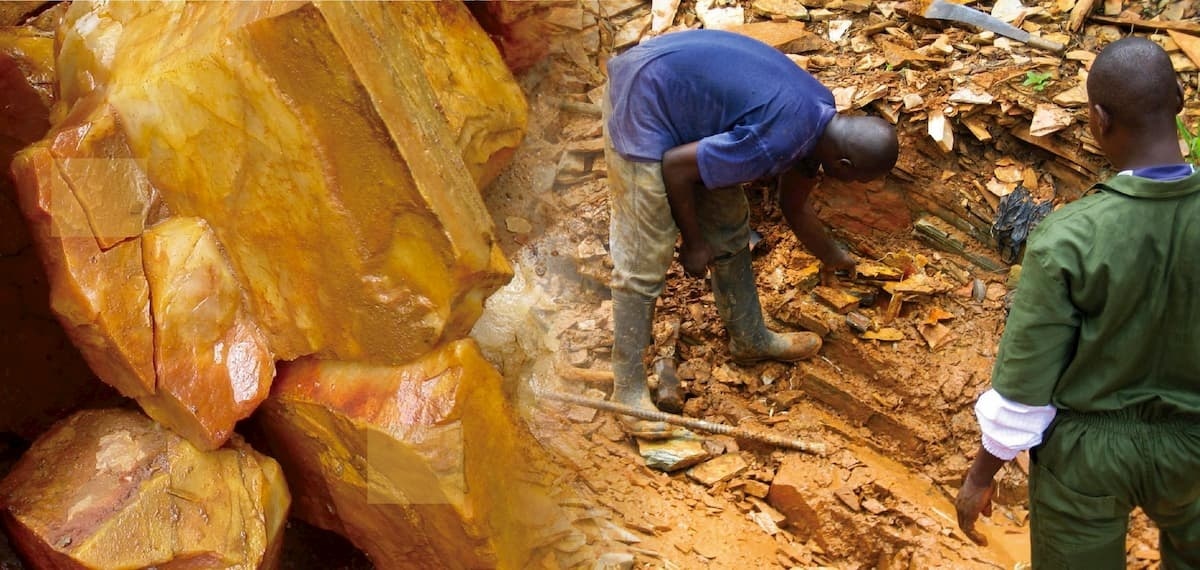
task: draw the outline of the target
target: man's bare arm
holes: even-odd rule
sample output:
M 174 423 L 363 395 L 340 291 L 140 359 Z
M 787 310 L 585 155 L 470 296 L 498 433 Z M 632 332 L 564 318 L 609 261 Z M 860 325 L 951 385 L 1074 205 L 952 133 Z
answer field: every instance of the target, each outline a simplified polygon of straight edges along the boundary
M 664 153 L 662 163 L 663 178 L 672 216 L 681 234 L 683 243 L 680 253 L 680 258 L 685 270 L 689 275 L 702 277 L 713 258 L 713 251 L 701 232 L 696 213 L 694 193 L 697 186 L 702 184 L 696 155 L 698 143 L 693 142 L 673 148 Z
M 958 522 L 959 526 L 970 539 L 979 544 L 986 545 L 988 540 L 974 525 L 980 514 L 990 516 L 992 510 L 991 501 L 994 490 L 994 477 L 1005 461 L 993 455 L 981 445 L 971 466 L 965 475 L 955 503 Z
M 779 181 L 780 205 L 789 226 L 801 242 L 830 269 L 854 269 L 855 262 L 828 234 L 823 224 L 817 217 L 811 205 L 810 194 L 817 180 L 796 168 L 792 168 L 781 175 Z

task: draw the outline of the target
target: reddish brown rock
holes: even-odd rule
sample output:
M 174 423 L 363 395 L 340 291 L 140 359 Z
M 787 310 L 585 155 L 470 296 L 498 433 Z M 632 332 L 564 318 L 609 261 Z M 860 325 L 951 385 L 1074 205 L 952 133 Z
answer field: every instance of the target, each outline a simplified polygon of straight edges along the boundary
M 17 550 L 33 567 L 64 569 L 105 568 L 275 568 L 290 498 L 277 463 L 235 438 L 225 450 L 203 452 L 134 410 L 82 411 L 52 428 L 38 440 L 0 484 L 0 514 Z
M 821 534 L 821 516 L 809 503 L 812 492 L 810 486 L 815 479 L 812 467 L 804 462 L 802 458 L 795 456 L 789 456 L 783 462 L 772 480 L 767 497 L 768 503 L 786 517 L 786 523 L 801 540 L 815 539 L 819 544 L 826 544 Z
M 554 27 L 550 21 L 551 11 L 554 5 L 563 3 L 543 0 L 527 1 L 504 0 L 492 2 L 469 2 L 468 6 L 476 18 L 498 46 L 508 67 L 515 73 L 522 73 L 543 59 L 549 52 L 552 45 L 550 39 Z
M 473 340 L 454 342 L 409 364 L 395 367 L 312 360 L 281 364 L 274 391 L 257 416 L 275 457 L 279 457 L 296 496 L 295 515 L 317 526 L 343 534 L 367 554 L 378 568 L 527 568 L 531 525 L 548 524 L 553 520 L 528 521 L 536 500 L 535 490 L 524 486 L 520 472 L 526 463 L 521 448 L 533 443 L 516 425 L 503 397 L 500 375 L 481 357 Z
M 911 210 L 900 189 L 888 182 L 856 183 L 827 182 L 814 194 L 820 217 L 828 223 L 852 233 L 867 234 L 900 232 L 910 230 L 913 222 Z

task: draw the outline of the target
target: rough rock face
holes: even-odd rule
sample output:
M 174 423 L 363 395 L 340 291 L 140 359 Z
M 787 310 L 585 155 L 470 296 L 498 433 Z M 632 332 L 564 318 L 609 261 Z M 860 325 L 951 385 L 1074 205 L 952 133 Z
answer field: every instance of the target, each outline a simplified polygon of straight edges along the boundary
M 423 48 L 419 54 L 425 73 L 438 99 L 439 108 L 448 123 L 468 169 L 481 190 L 488 186 L 509 162 L 523 138 L 527 121 L 527 105 L 520 88 L 513 79 L 496 46 L 484 32 L 465 5 L 457 1 L 408 3 L 403 13 L 406 29 L 414 29 L 418 44 Z
M 43 137 L 49 127 L 49 110 L 53 100 L 54 63 L 52 35 L 34 26 L 0 29 L 0 169 L 4 173 L 0 178 L 0 330 L 6 331 L 0 337 L 0 392 L 0 432 L 12 432 L 31 439 L 46 429 L 80 403 L 105 399 L 116 400 L 111 390 L 97 380 L 54 318 L 49 305 L 49 286 L 17 204 L 17 196 L 7 173 L 11 159 L 17 151 Z
M 235 3 L 72 3 L 59 34 L 59 117 L 48 138 L 20 154 L 13 165 L 23 211 L 52 283 L 51 306 L 97 376 L 140 402 L 149 415 L 205 448 L 216 448 L 268 392 L 272 362 L 306 356 L 381 363 L 409 362 L 439 344 L 465 336 L 481 310 L 482 300 L 512 275 L 467 167 L 473 163 L 483 178 L 494 175 L 506 145 L 516 146 L 520 129 L 483 122 L 484 109 L 519 106 L 507 119 L 524 124 L 523 100 L 508 74 L 497 62 L 483 66 L 486 72 L 445 74 L 446 59 L 488 56 L 479 41 L 456 47 L 448 38 L 470 34 L 436 30 L 436 22 L 467 28 L 463 6 L 422 3 Z M 491 95 L 475 97 L 445 92 L 468 87 Z
M 519 473 L 523 465 L 521 436 L 502 397 L 499 374 L 481 357 L 473 340 L 451 343 L 410 364 L 394 367 L 312 360 L 282 364 L 274 391 L 257 416 L 275 457 L 279 458 L 296 494 L 296 515 L 312 524 L 341 533 L 368 554 L 377 568 L 527 568 L 529 521 L 522 520 L 525 510 L 532 507 Z
M 528 69 L 544 58 L 550 52 L 551 44 L 548 38 L 553 28 L 546 20 L 547 11 L 553 6 L 559 3 L 552 0 L 530 1 L 503 0 L 490 2 L 473 2 L 469 4 L 471 10 L 499 47 L 505 62 L 514 73 L 519 73 Z
M 10 1 L 0 2 L 0 26 L 15 26 L 22 23 L 31 14 L 39 10 L 45 2 L 25 0 L 27 1 Z
M 75 67 L 59 69 L 63 96 L 71 104 L 92 92 L 112 108 L 133 156 L 144 162 L 144 173 L 173 215 L 206 218 L 238 274 L 254 314 L 279 359 L 290 359 L 309 354 L 344 360 L 403 362 L 423 353 L 443 339 L 463 337 L 479 311 L 482 298 L 510 275 L 492 235 L 490 220 L 452 145 L 449 131 L 416 54 L 421 52 L 413 34 L 403 34 L 405 3 L 336 3 L 303 6 L 251 3 L 77 5 L 68 13 L 60 61 L 73 60 Z
M 136 411 L 112 409 L 81 412 L 55 426 L 36 442 L 0 484 L 0 514 L 13 542 L 24 558 L 37 568 L 270 568 L 275 567 L 290 499 L 279 465 L 236 438 L 225 449 L 205 453 Z

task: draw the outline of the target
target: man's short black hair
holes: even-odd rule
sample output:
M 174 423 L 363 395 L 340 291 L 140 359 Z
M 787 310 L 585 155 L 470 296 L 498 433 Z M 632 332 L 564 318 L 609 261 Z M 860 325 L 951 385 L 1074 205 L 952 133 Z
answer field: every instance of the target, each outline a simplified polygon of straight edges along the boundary
M 1129 37 L 1113 42 L 1095 58 L 1087 79 L 1087 88 L 1090 105 L 1100 104 L 1111 117 L 1114 123 L 1130 127 L 1139 127 L 1148 125 L 1164 116 L 1172 117 L 1176 114 L 1178 102 L 1177 79 L 1169 56 L 1157 43 L 1140 37 Z

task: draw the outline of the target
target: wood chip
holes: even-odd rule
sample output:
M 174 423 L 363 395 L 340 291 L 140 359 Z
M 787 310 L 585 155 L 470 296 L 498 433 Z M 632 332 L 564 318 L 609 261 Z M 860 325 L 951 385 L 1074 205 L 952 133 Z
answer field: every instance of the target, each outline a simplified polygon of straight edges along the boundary
M 851 20 L 831 20 L 826 27 L 827 35 L 829 40 L 835 43 L 839 42 L 843 39 L 853 23 Z
M 532 230 L 532 224 L 526 219 L 516 216 L 508 216 L 505 221 L 506 227 L 510 232 L 518 234 L 529 234 Z
M 861 505 L 858 497 L 853 488 L 848 487 L 842 487 L 834 491 L 835 496 L 854 512 L 859 512 L 861 509 Z
M 1000 20 L 1007 23 L 1012 23 L 1024 17 L 1026 9 L 1020 0 L 996 0 L 991 9 L 991 15 Z
M 618 30 L 614 38 L 614 48 L 619 49 L 631 46 L 641 41 L 641 40 L 649 30 L 653 16 L 648 12 L 629 21 Z
M 869 331 L 863 334 L 860 338 L 870 340 L 889 341 L 899 341 L 905 338 L 903 332 L 897 329 L 888 327 L 889 328 L 882 328 L 877 331 Z
M 862 501 L 862 507 L 872 513 L 877 515 L 889 510 L 877 500 L 873 498 L 867 498 Z
M 766 498 L 769 491 L 769 485 L 762 482 L 751 480 L 746 480 L 742 486 L 744 491 L 747 495 L 762 499 Z
M 747 516 L 754 522 L 765 532 L 771 536 L 774 536 L 781 531 L 769 515 L 760 511 L 757 511 Z
M 1004 197 L 1011 193 L 1015 188 L 1015 184 L 1003 182 L 995 178 L 993 178 L 987 182 L 986 187 L 988 191 L 998 197 Z
M 743 25 L 745 21 L 744 9 L 740 6 L 728 7 L 713 7 L 714 0 L 701 0 L 695 5 L 696 14 L 706 29 L 728 30 L 735 27 Z
M 912 64 L 916 67 L 923 67 L 926 62 L 940 62 L 940 59 L 925 55 L 894 42 L 886 40 L 879 40 L 879 44 L 884 54 L 887 63 L 893 68 L 897 68 L 907 65 Z
M 859 109 L 883 97 L 889 91 L 889 86 L 885 84 L 877 84 L 876 86 L 864 92 L 860 91 L 853 100 L 853 108 Z
M 938 307 L 935 306 L 931 308 L 929 313 L 924 322 L 927 324 L 935 324 L 945 320 L 949 320 L 954 318 L 954 315 Z
M 804 23 L 792 21 L 784 22 L 759 22 L 731 27 L 726 30 L 756 39 L 774 47 L 782 52 L 792 54 L 823 50 L 829 43 L 820 37 L 807 30 Z
M 693 480 L 706 486 L 710 487 L 720 482 L 727 481 L 740 474 L 748 468 L 748 464 L 738 453 L 722 455 L 693 467 L 687 471 L 687 476 Z
M 965 87 L 960 89 L 951 95 L 948 100 L 952 103 L 959 103 L 985 105 L 990 105 L 994 100 L 993 96 L 985 92 L 979 93 L 972 87 Z
M 1200 66 L 1200 37 L 1186 34 L 1173 30 L 1168 30 L 1169 37 L 1176 42 L 1176 43 L 1183 52 L 1196 66 Z
M 853 108 L 853 98 L 858 88 L 851 86 L 849 87 L 836 87 L 831 90 L 834 96 L 836 111 L 843 112 Z
M 1046 104 L 1039 104 L 1036 109 L 1030 127 L 1030 135 L 1037 137 L 1042 137 L 1060 130 L 1070 125 L 1074 120 L 1073 113 L 1056 105 Z
M 1184 21 L 1160 21 L 1093 15 L 1089 19 L 1102 23 L 1113 24 L 1120 27 L 1132 27 L 1135 29 L 1158 31 L 1174 30 L 1195 35 L 1200 33 L 1200 23 Z
M 785 409 L 792 407 L 797 402 L 803 399 L 805 395 L 803 391 L 797 390 L 784 390 L 779 392 L 773 393 L 769 396 L 769 399 L 778 406 Z
M 835 288 L 823 286 L 819 286 L 813 289 L 813 294 L 840 314 L 844 314 L 858 307 L 860 301 L 858 297 L 851 295 L 843 290 Z
M 882 280 L 900 280 L 903 274 L 901 270 L 887 265 L 865 261 L 857 264 L 856 269 L 859 278 Z
M 805 19 L 808 15 L 808 8 L 799 0 L 754 0 L 751 5 L 753 11 L 769 16 L 773 15 L 777 15 L 792 19 L 800 20 Z
M 952 288 L 951 284 L 946 283 L 937 277 L 932 277 L 923 273 L 917 273 L 902 281 L 893 283 L 889 282 L 884 285 L 884 290 L 893 295 L 899 294 L 918 295 L 934 295 L 949 292 Z
M 1085 82 L 1081 81 L 1079 83 L 1055 96 L 1052 101 L 1057 104 L 1066 107 L 1076 107 L 1085 106 L 1088 101 Z
M 988 129 L 987 124 L 983 118 L 976 116 L 959 118 L 959 122 L 967 128 L 977 140 L 983 142 L 990 141 L 992 137 Z
M 651 11 L 652 16 L 651 33 L 655 35 L 660 34 L 673 24 L 680 2 L 680 0 L 653 0 Z
M 945 117 L 941 110 L 936 109 L 929 111 L 928 126 L 928 132 L 930 136 L 944 153 L 949 153 L 953 151 L 954 145 L 954 140 L 952 127 Z
M 907 93 L 902 96 L 902 100 L 905 111 L 912 111 L 920 109 L 924 104 L 924 99 L 919 93 Z
M 999 180 L 1006 183 L 1015 183 L 1023 181 L 1023 174 L 1021 166 L 1011 165 L 1013 166 L 1000 166 L 994 169 L 994 176 Z
M 922 337 L 927 343 L 930 349 L 935 351 L 957 337 L 950 328 L 945 325 L 940 323 L 932 324 L 925 323 L 918 326 L 918 330 Z

